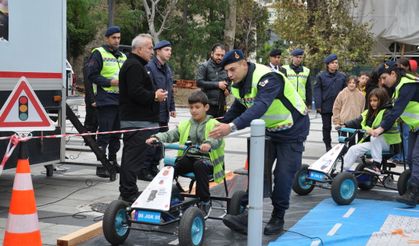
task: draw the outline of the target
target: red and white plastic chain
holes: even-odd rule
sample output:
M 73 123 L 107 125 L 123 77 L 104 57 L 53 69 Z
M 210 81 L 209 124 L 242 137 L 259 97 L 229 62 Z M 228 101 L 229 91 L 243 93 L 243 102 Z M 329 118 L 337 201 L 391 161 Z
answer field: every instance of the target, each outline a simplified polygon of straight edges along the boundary
M 20 142 L 25 142 L 32 138 L 32 134 L 23 134 L 19 135 L 17 134 L 13 134 L 10 138 L 9 142 L 7 146 L 6 151 L 1 162 L 0 167 L 0 177 L 7 161 L 10 157 L 15 149 L 19 143 Z

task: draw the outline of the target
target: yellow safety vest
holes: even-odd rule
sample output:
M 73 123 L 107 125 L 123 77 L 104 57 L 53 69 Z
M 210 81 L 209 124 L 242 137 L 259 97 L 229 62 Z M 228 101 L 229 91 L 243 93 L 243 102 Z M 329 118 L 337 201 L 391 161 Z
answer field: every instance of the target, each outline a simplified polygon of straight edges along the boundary
M 211 161 L 213 165 L 213 176 L 215 182 L 220 183 L 223 179 L 225 175 L 224 170 L 224 148 L 225 144 L 223 139 L 221 145 L 217 149 L 213 149 L 209 152 L 209 156 Z M 179 123 L 178 127 L 179 135 L 180 135 L 179 140 L 179 145 L 184 145 L 188 139 L 191 126 L 191 120 L 184 120 Z M 204 138 L 207 139 L 210 131 L 215 127 L 218 121 L 214 119 L 209 119 L 206 124 L 205 129 Z M 179 149 L 178 156 L 182 156 L 184 151 Z
M 303 71 L 297 74 L 289 65 L 285 65 L 283 66 L 287 71 L 287 77 L 296 90 L 303 100 L 304 101 L 306 101 L 306 86 L 309 74 L 310 74 L 310 69 L 307 68 L 303 66 Z
M 93 53 L 97 49 L 100 53 L 102 57 L 103 62 L 102 69 L 100 73 L 103 77 L 110 79 L 117 79 L 119 75 L 120 68 L 127 58 L 122 52 L 122 55 L 118 59 L 111 53 L 107 51 L 102 47 L 99 47 L 92 50 Z M 103 89 L 104 90 L 110 93 L 119 93 L 119 86 L 113 86 L 115 85 L 107 87 L 102 87 Z
M 409 102 L 400 117 L 403 121 L 405 123 L 409 126 L 411 130 L 415 131 L 419 130 L 419 103 L 415 101 L 409 101 Z M 393 103 L 398 99 L 400 92 L 401 87 L 406 84 L 413 83 L 419 83 L 419 79 L 416 77 L 409 75 L 407 75 L 402 77 L 398 85 L 397 85 L 393 94 Z
M 279 131 L 288 129 L 292 127 L 294 123 L 293 121 L 292 114 L 278 98 L 275 98 L 265 113 L 261 118 L 265 121 L 266 127 L 268 131 Z M 269 73 L 272 73 L 271 69 L 263 65 L 259 64 L 255 64 L 256 66 L 252 76 L 252 86 L 251 91 L 242 98 L 240 96 L 239 89 L 235 87 L 232 87 L 232 93 L 235 98 L 243 105 L 247 108 L 252 107 L 258 91 L 257 87 L 259 82 L 262 77 Z M 283 73 L 277 72 L 279 74 L 283 77 L 284 81 L 284 96 L 292 105 L 296 109 L 303 115 L 307 115 L 307 108 L 304 102 L 296 90 L 289 81 Z
M 389 145 L 394 144 L 400 143 L 401 139 L 399 129 L 397 125 L 397 123 L 394 123 L 392 127 L 388 130 L 383 133 L 383 136 L 385 140 Z M 368 110 L 366 110 L 361 114 L 362 118 L 362 122 L 361 123 L 362 129 L 366 130 L 378 128 L 380 125 L 382 121 L 384 113 L 387 109 L 381 109 L 375 118 L 373 122 L 371 127 L 370 127 L 366 125 L 367 117 Z

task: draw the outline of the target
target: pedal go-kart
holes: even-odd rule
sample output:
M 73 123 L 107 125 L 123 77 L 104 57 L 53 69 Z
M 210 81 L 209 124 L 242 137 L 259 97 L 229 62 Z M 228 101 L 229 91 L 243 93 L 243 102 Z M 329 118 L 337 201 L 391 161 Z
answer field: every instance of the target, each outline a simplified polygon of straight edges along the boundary
M 349 133 L 349 137 L 339 136 L 339 144 L 336 145 L 319 159 L 311 165 L 303 164 L 301 168 L 296 174 L 293 185 L 293 191 L 300 195 L 307 195 L 316 187 L 331 189 L 331 194 L 334 201 L 339 205 L 348 205 L 356 198 L 358 186 L 362 190 L 369 190 L 378 185 L 382 186 L 386 188 L 398 190 L 400 196 L 406 192 L 407 182 L 410 176 L 410 171 L 405 167 L 402 173 L 391 170 L 396 167 L 395 164 L 386 161 L 395 154 L 391 151 L 383 152 L 383 160 L 381 164 L 381 175 L 377 175 L 364 170 L 367 164 L 366 159 L 368 152 L 362 159 L 362 163 L 356 166 L 354 170 L 348 171 L 343 171 L 343 157 L 349 147 L 349 142 L 359 133 L 364 130 L 348 128 L 342 128 L 338 131 Z M 397 187 L 393 186 L 394 180 L 394 175 L 399 175 Z
M 222 197 L 211 196 L 212 208 L 206 216 L 199 207 L 199 198 L 193 194 L 181 192 L 179 188 L 181 187 L 174 176 L 174 172 L 175 158 L 166 157 L 164 160 L 164 166 L 133 204 L 128 203 L 120 200 L 116 200 L 111 203 L 105 212 L 103 220 L 103 232 L 107 241 L 113 245 L 122 244 L 127 238 L 131 230 L 150 231 L 163 233 L 177 235 L 180 245 L 193 246 L 202 245 L 205 237 L 205 220 L 209 218 L 221 220 L 227 213 L 232 214 L 240 214 L 244 209 L 241 205 L 241 201 L 246 194 L 244 191 L 238 191 L 229 199 L 226 181 L 224 178 L 224 184 L 226 196 Z M 190 144 L 183 146 L 176 144 L 166 144 L 161 146 L 167 149 L 185 149 L 184 153 L 197 153 L 199 148 Z M 170 231 L 154 230 L 155 226 L 162 227 L 178 222 L 178 228 L 177 232 Z M 135 228 L 134 224 L 150 225 L 150 229 Z M 211 216 L 212 210 L 221 210 L 222 214 L 216 217 Z M 184 176 L 194 181 L 193 173 L 189 173 Z M 214 201 L 219 201 L 216 203 L 223 204 L 227 203 L 227 206 L 216 207 Z

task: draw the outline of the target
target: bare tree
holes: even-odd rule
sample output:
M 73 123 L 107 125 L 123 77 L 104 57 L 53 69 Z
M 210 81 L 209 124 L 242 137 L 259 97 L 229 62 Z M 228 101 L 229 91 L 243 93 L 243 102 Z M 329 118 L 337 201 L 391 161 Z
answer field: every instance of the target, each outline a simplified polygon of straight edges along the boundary
M 237 4 L 237 0 L 228 0 L 228 6 L 229 6 L 226 12 L 225 24 L 224 33 L 224 42 L 227 50 L 233 49 L 234 48 L 234 44 L 236 28 L 236 22 Z
M 164 6 L 159 6 L 163 4 L 160 4 L 161 0 L 143 0 L 143 3 L 147 17 L 147 21 L 150 33 L 152 36 L 155 43 L 159 42 L 159 37 L 163 30 L 165 29 L 167 20 L 171 14 L 177 4 L 178 0 L 166 0 Z M 159 23 L 161 27 L 156 27 Z

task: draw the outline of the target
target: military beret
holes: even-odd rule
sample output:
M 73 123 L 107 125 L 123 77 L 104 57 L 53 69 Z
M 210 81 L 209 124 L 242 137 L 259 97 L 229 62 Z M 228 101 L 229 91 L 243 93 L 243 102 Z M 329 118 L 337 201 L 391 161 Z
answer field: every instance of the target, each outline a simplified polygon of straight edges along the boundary
M 163 40 L 159 42 L 155 45 L 154 50 L 160 49 L 166 47 L 171 47 L 171 43 L 170 42 L 166 40 Z
M 378 76 L 380 76 L 384 73 L 389 73 L 397 68 L 397 63 L 394 61 L 387 61 L 379 66 L 377 72 Z
M 304 54 L 304 50 L 303 50 L 299 48 L 295 49 L 291 52 L 292 57 L 293 56 L 299 56 Z
M 105 34 L 106 37 L 108 37 L 116 33 L 120 33 L 120 27 L 118 26 L 112 26 L 108 28 Z
M 328 55 L 324 60 L 324 63 L 328 64 L 332 62 L 333 61 L 338 59 L 336 54 L 332 54 Z
M 244 55 L 242 51 L 238 49 L 234 49 L 232 50 L 227 52 L 224 57 L 221 63 L 222 66 L 225 66 L 232 63 L 237 62 L 244 59 Z
M 274 49 L 270 52 L 269 56 L 272 57 L 280 55 L 279 56 L 281 55 L 281 51 L 278 49 Z

